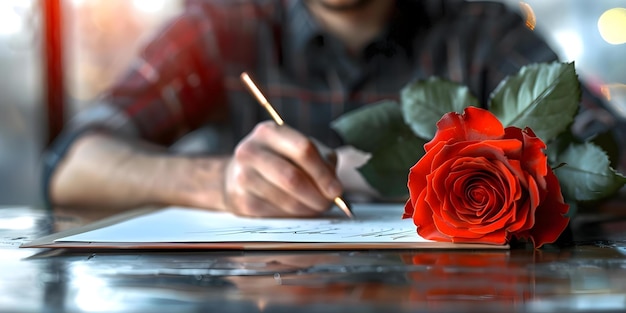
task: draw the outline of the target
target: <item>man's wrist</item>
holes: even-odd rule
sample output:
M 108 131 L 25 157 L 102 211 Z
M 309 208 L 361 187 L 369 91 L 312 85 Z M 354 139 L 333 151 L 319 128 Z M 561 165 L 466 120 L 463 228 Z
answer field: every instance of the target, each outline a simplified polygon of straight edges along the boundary
M 225 156 L 212 156 L 208 157 L 176 157 L 175 168 L 170 168 L 170 176 L 172 177 L 170 189 L 172 191 L 163 201 L 171 205 L 179 205 L 223 211 L 226 210 L 224 191 L 225 171 L 227 165 L 230 158 Z

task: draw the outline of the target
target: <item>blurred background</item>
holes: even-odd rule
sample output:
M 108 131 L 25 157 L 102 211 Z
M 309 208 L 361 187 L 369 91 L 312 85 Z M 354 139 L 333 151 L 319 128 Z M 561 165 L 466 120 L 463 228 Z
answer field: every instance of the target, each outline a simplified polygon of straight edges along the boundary
M 165 21 L 180 11 L 184 0 L 0 0 L 0 130 L 0 205 L 42 205 L 39 160 L 43 150 L 65 121 L 90 104 L 122 71 L 138 48 Z M 521 13 L 526 18 L 528 27 L 542 34 L 563 61 L 574 61 L 581 79 L 591 87 L 592 91 L 605 99 L 621 117 L 626 118 L 626 0 L 530 0 L 526 1 L 500 0 Z

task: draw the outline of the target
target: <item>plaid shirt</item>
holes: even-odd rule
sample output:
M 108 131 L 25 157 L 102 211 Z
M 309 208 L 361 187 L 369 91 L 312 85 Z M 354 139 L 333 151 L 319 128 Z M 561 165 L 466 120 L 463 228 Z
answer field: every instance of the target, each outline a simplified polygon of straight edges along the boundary
M 183 14 L 169 23 L 144 49 L 128 72 L 106 94 L 98 104 L 80 113 L 49 151 L 45 159 L 46 177 L 50 175 L 74 138 L 88 130 L 101 129 L 125 136 L 134 136 L 158 144 L 169 145 L 185 134 L 207 124 L 218 134 L 216 146 L 222 152 L 227 152 L 260 121 L 268 119 L 266 112 L 255 102 L 239 80 L 240 72 L 247 71 L 251 74 L 287 124 L 333 147 L 341 143 L 329 127 L 329 123 L 343 113 L 382 99 L 397 99 L 401 88 L 411 80 L 437 76 L 465 84 L 485 104 L 492 89 L 506 76 L 516 72 L 524 64 L 556 60 L 557 56 L 535 33 L 527 28 L 520 16 L 497 3 L 432 0 L 397 0 L 391 21 L 383 33 L 356 55 L 350 55 L 340 41 L 325 32 L 310 14 L 302 0 L 216 0 L 210 1 L 188 0 Z

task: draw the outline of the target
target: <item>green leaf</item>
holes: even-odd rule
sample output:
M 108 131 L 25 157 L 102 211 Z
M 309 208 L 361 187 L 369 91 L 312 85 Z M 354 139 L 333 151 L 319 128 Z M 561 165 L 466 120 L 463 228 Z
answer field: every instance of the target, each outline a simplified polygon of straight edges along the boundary
M 345 143 L 349 144 L 360 150 L 367 152 L 372 152 L 377 149 L 380 143 L 383 142 L 398 129 L 402 129 L 405 126 L 397 124 L 403 124 L 399 103 L 389 100 L 371 104 L 344 114 L 331 123 L 331 127 L 341 136 Z
M 555 138 L 549 142 L 547 144 L 546 154 L 552 167 L 558 166 L 557 160 L 560 154 L 570 147 L 574 143 L 580 144 L 584 142 L 574 136 L 570 129 L 566 129 L 565 131 L 561 133 Z
M 416 81 L 405 86 L 401 91 L 401 101 L 405 122 L 410 126 L 414 133 L 420 137 L 429 139 L 433 138 L 436 131 L 436 124 L 445 113 L 454 112 L 462 113 L 463 109 L 469 106 L 479 106 L 479 102 L 471 93 L 467 87 L 435 77 L 432 77 L 427 80 Z
M 589 140 L 600 147 L 604 151 L 606 152 L 609 157 L 611 167 L 617 167 L 619 159 L 619 143 L 616 137 L 614 132 L 610 131 L 604 131 L 606 132 L 597 133 L 591 138 Z
M 529 127 L 545 142 L 550 141 L 570 125 L 578 109 L 581 96 L 581 87 L 573 63 L 566 63 L 554 62 L 532 64 L 521 68 L 518 74 L 507 78 L 501 82 L 491 95 L 490 104 L 490 111 L 497 116 L 504 126 Z
M 610 163 L 607 155 L 601 148 L 590 142 L 579 144 L 572 144 L 563 150 L 557 157 L 556 162 L 565 164 L 554 171 L 559 180 L 563 194 L 566 199 L 573 199 L 577 201 L 587 201 L 598 200 L 611 195 L 623 186 L 626 182 L 626 178 L 610 167 Z
M 368 183 L 384 198 L 391 199 L 406 198 L 408 194 L 407 182 L 408 178 L 409 170 L 425 153 L 423 147 L 426 141 L 411 134 L 400 135 L 393 140 L 385 143 L 378 149 L 372 153 L 370 160 L 363 166 L 359 170 Z M 407 126 L 407 130 L 410 131 Z
M 384 101 L 347 113 L 331 123 L 331 127 L 336 130 L 343 139 L 345 143 L 363 151 L 371 153 L 371 157 L 366 164 L 359 169 L 366 181 L 384 198 L 398 198 L 408 195 L 407 182 L 409 170 L 424 154 L 423 146 L 427 140 L 416 137 L 408 126 L 404 123 L 398 102 Z

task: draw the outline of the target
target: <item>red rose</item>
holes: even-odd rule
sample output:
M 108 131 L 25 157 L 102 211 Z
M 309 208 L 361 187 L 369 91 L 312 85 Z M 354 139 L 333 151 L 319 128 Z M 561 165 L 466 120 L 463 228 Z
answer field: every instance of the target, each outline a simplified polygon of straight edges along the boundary
M 530 239 L 536 247 L 555 241 L 570 221 L 564 215 L 570 207 L 564 202 L 559 183 L 548 163 L 544 150 L 547 145 L 528 128 L 503 127 L 500 121 L 489 111 L 469 106 L 462 115 L 454 112 L 444 115 L 437 125 L 438 130 L 433 139 L 425 145 L 425 154 L 410 170 L 408 181 L 410 197 L 405 206 L 404 218 L 412 217 L 419 235 L 430 240 L 473 243 L 505 244 L 514 236 L 521 239 Z

